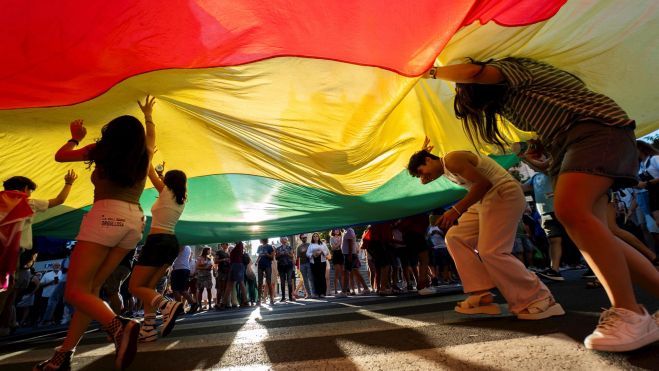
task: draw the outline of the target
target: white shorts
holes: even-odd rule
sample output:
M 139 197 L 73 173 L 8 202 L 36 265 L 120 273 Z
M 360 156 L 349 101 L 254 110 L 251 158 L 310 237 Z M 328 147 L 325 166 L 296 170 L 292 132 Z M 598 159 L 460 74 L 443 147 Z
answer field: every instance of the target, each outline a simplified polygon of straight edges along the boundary
M 134 249 L 142 237 L 146 219 L 140 205 L 118 200 L 107 199 L 96 201 L 93 205 L 89 213 L 83 216 L 79 234 L 75 240 L 91 242 L 110 247 L 120 247 L 126 249 Z

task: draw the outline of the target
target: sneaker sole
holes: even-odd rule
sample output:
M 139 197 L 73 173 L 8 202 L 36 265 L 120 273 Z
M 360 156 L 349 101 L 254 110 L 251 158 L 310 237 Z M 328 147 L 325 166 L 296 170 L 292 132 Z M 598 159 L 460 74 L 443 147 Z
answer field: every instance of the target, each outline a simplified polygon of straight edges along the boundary
M 659 329 L 654 330 L 656 331 L 651 332 L 631 343 L 625 344 L 589 344 L 586 337 L 584 344 L 587 349 L 600 351 L 615 352 L 626 352 L 635 350 L 647 345 L 651 344 L 659 340 Z
M 167 323 L 163 323 L 163 326 L 161 332 L 161 336 L 164 337 L 168 335 L 172 330 L 179 315 L 183 313 L 183 308 L 180 302 L 176 302 L 175 307 L 176 305 L 176 307 L 169 319 Z
M 129 321 L 124 328 L 120 347 L 117 351 L 117 355 L 115 361 L 115 368 L 118 370 L 123 370 L 131 364 L 137 351 L 137 340 L 139 335 L 140 325 L 134 321 Z

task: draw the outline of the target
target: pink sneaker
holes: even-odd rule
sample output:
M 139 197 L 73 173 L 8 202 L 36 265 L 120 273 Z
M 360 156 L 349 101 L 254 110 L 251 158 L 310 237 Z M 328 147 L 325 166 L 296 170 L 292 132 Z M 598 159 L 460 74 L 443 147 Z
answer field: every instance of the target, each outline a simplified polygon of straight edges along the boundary
M 615 352 L 624 352 L 634 350 L 659 340 L 659 326 L 657 323 L 657 318 L 649 315 L 647 311 L 642 307 L 644 314 L 639 314 L 625 309 L 612 307 L 601 314 L 597 327 L 592 334 L 587 337 L 584 342 L 587 349 Z

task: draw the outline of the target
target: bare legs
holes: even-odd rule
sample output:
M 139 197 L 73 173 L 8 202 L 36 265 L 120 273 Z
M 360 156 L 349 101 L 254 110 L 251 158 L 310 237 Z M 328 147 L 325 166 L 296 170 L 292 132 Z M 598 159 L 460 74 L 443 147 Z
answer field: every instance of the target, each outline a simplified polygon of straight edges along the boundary
M 646 258 L 627 244 L 616 238 L 608 227 L 606 211 L 607 203 L 606 193 L 613 182 L 611 178 L 582 173 L 562 173 L 558 178 L 555 190 L 555 207 L 556 215 L 586 259 L 605 289 L 613 307 L 627 309 L 640 314 L 642 312 L 637 303 L 632 287 L 632 271 L 635 282 L 645 288 L 653 289 L 653 293 L 659 296 L 659 273 Z
M 71 256 L 71 262 L 67 277 L 67 284 L 65 290 L 65 300 L 76 309 L 69 325 L 67 335 L 61 347 L 61 351 L 68 351 L 74 349 L 86 331 L 92 319 L 96 320 L 103 326 L 108 325 L 116 315 L 99 296 L 100 287 L 114 270 L 129 250 L 116 247 L 109 247 L 85 241 L 79 241 Z

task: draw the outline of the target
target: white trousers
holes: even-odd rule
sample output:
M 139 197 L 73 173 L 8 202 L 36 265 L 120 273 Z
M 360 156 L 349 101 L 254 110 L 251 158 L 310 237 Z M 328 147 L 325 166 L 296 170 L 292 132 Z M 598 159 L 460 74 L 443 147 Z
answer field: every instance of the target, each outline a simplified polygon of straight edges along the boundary
M 515 182 L 506 182 L 489 191 L 480 202 L 473 205 L 461 215 L 456 226 L 451 227 L 446 236 L 447 247 L 456 264 L 457 270 L 462 281 L 465 293 L 486 290 L 497 287 L 506 300 L 512 313 L 520 312 L 534 302 L 551 296 L 549 289 L 541 282 L 535 274 L 528 271 L 520 260 L 511 254 L 518 224 L 526 206 L 525 198 L 520 185 Z

